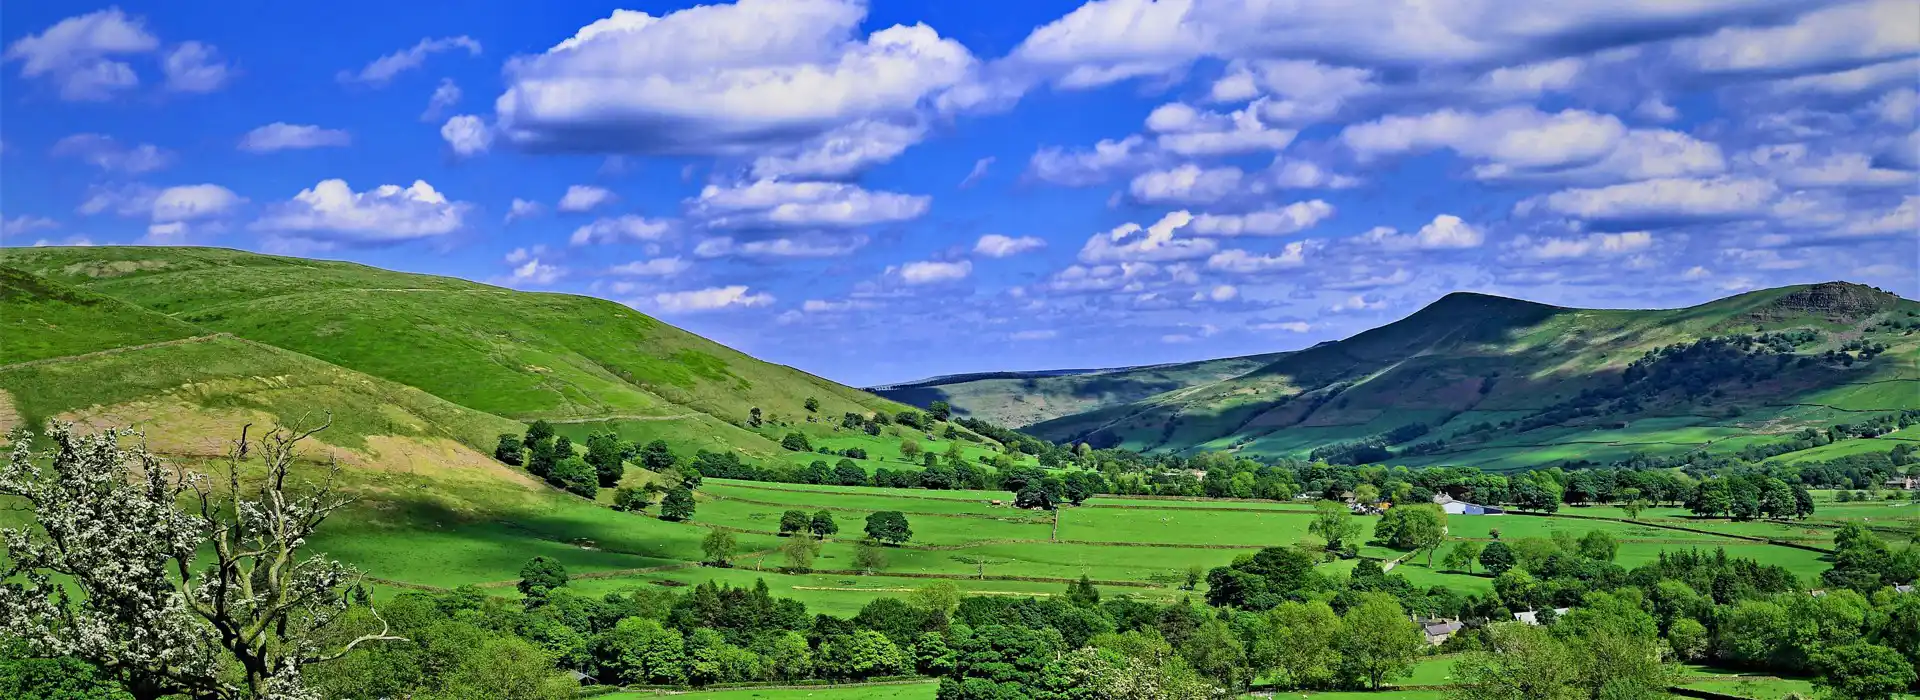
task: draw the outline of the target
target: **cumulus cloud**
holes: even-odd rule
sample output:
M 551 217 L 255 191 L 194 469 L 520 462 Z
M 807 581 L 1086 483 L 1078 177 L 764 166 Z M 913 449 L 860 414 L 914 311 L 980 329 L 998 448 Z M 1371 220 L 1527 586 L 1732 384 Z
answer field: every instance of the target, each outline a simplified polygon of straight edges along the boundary
M 15 236 L 26 234 L 38 230 L 58 228 L 59 224 L 51 218 L 28 215 L 23 215 L 0 221 L 0 235 Z
M 584 212 L 615 200 L 615 196 L 611 191 L 601 187 L 584 185 L 571 185 L 566 191 L 556 206 L 557 211 L 573 213 Z
M 754 161 L 750 172 L 754 178 L 845 178 L 859 173 L 873 166 L 892 160 L 925 136 L 925 129 L 917 124 L 897 124 L 872 120 L 862 120 L 828 132 L 784 154 L 763 156 Z
M 1700 71 L 1719 73 L 1752 73 L 1777 74 L 1908 57 L 1920 52 L 1920 32 L 1914 29 L 1920 18 L 1911 3 L 1900 0 L 1879 0 L 1849 3 L 1810 12 L 1789 23 L 1772 26 L 1730 26 L 1702 38 L 1682 41 L 1674 53 Z
M 1138 134 L 1118 140 L 1100 140 L 1090 150 L 1071 151 L 1056 147 L 1043 147 L 1030 158 L 1028 176 L 1047 183 L 1069 186 L 1086 186 L 1106 181 L 1118 174 L 1140 170 L 1162 162 L 1165 158 L 1149 145 L 1146 139 Z
M 327 129 L 313 125 L 299 125 L 278 122 L 253 129 L 242 138 L 239 144 L 239 149 L 255 153 L 266 153 L 281 150 L 347 146 L 351 144 L 351 136 L 345 130 Z
M 505 218 L 506 223 L 516 220 L 526 218 L 537 215 L 541 212 L 543 207 L 539 202 L 514 197 L 510 204 L 508 213 Z
M 1262 255 L 1239 249 L 1228 249 L 1214 254 L 1207 259 L 1207 267 L 1214 270 L 1242 274 L 1255 274 L 1300 267 L 1305 263 L 1306 253 L 1311 246 L 1305 241 L 1295 241 L 1285 246 L 1279 255 Z
M 212 184 L 169 187 L 159 191 L 152 200 L 151 219 L 156 222 L 181 222 L 207 219 L 228 214 L 246 200 L 226 188 Z
M 747 285 L 732 285 L 704 289 L 658 293 L 651 298 L 653 303 L 662 313 L 685 313 L 711 311 L 732 308 L 746 308 L 768 306 L 776 299 L 766 292 L 752 293 Z
M 1832 152 L 1816 153 L 1805 144 L 1797 143 L 1761 147 L 1743 154 L 1747 160 L 1782 184 L 1799 188 L 1866 188 L 1912 186 L 1916 181 L 1914 172 L 1874 167 L 1871 157 L 1864 153 Z
M 175 154 L 152 144 L 141 144 L 131 147 L 124 146 L 111 136 L 94 133 L 81 133 L 62 138 L 53 146 L 51 153 L 56 157 L 73 158 L 97 167 L 104 171 L 128 174 L 138 174 L 161 169 L 172 163 Z
M 471 204 L 451 200 L 421 179 L 409 186 L 385 185 L 361 192 L 354 192 L 345 180 L 329 179 L 303 190 L 288 201 L 269 206 L 266 212 L 249 227 L 255 230 L 295 235 L 302 238 L 357 243 L 385 243 L 441 236 L 460 229 Z
M 1316 199 L 1244 214 L 1219 215 L 1203 213 L 1194 218 L 1192 232 L 1197 235 L 1226 236 L 1272 236 L 1292 234 L 1311 228 L 1335 214 L 1335 207 L 1325 201 Z
M 1594 188 L 1574 188 L 1524 200 L 1516 206 L 1515 213 L 1523 215 L 1539 210 L 1598 223 L 1631 225 L 1637 222 L 1665 222 L 1751 218 L 1763 215 L 1777 192 L 1776 186 L 1768 180 L 1727 176 L 1710 179 L 1665 178 Z
M 673 227 L 670 221 L 650 219 L 635 214 L 616 217 L 602 218 L 577 228 L 570 236 L 570 244 L 575 245 L 660 241 L 672 234 Z
M 888 274 L 909 285 L 923 285 L 959 281 L 969 276 L 972 270 L 972 262 L 967 260 L 949 262 L 935 261 L 918 261 L 906 263 L 888 270 Z
M 1269 176 L 1274 185 L 1282 188 L 1297 189 L 1325 188 L 1330 189 L 1345 189 L 1358 186 L 1361 182 L 1359 178 L 1331 172 L 1311 161 L 1282 157 L 1277 157 L 1268 170 Z
M 455 154 L 462 157 L 475 156 L 486 152 L 492 147 L 493 133 L 478 116 L 470 115 L 459 115 L 450 118 L 440 129 L 440 134 Z
M 702 154 L 748 154 L 806 142 L 862 120 L 895 118 L 915 113 L 973 75 L 977 62 L 966 48 L 923 24 L 886 27 L 863 37 L 858 33 L 868 7 L 858 0 L 742 0 L 736 3 L 699 6 L 658 16 L 623 9 L 590 24 L 541 54 L 514 58 L 506 68 L 508 88 L 494 104 L 503 135 L 515 145 L 534 150 Z
M 614 274 L 643 277 L 674 277 L 691 269 L 692 263 L 676 256 L 634 261 L 612 267 L 609 271 Z
M 977 160 L 965 178 L 960 182 L 959 187 L 964 189 L 973 185 L 986 176 L 990 168 L 996 160 L 994 157 L 989 156 Z
M 1264 94 L 1270 96 L 1258 109 L 1264 119 L 1282 125 L 1301 126 L 1335 117 L 1350 101 L 1380 91 L 1373 70 L 1348 66 L 1333 66 L 1314 60 L 1280 60 L 1252 59 L 1232 62 L 1224 76 L 1212 85 L 1210 97 L 1216 101 L 1235 102 L 1253 99 Z
M 1345 128 L 1339 139 L 1363 159 L 1446 147 L 1468 157 L 1484 160 L 1505 168 L 1547 168 L 1595 161 L 1613 149 L 1626 133 L 1624 125 L 1610 115 L 1573 110 L 1550 114 L 1525 107 L 1477 113 L 1446 109 L 1415 116 L 1390 116 Z
M 565 277 L 566 269 L 555 265 L 543 263 L 539 258 L 529 258 L 514 268 L 508 278 L 508 283 L 523 285 L 549 285 Z
M 1327 311 L 1336 313 L 1377 310 L 1385 308 L 1387 304 L 1385 299 L 1376 295 L 1352 295 L 1327 307 Z
M 1209 256 L 1218 246 L 1211 239 L 1175 237 L 1178 231 L 1192 222 L 1194 217 L 1186 210 L 1171 212 L 1150 226 L 1144 228 L 1134 223 L 1123 224 L 1107 232 L 1090 237 L 1077 256 L 1082 263 L 1140 262 L 1159 262 L 1194 259 Z
M 1282 331 L 1290 333 L 1305 333 L 1311 330 L 1313 326 L 1309 323 L 1304 321 L 1273 321 L 1269 322 L 1256 322 L 1248 324 L 1247 329 L 1258 331 Z
M 227 65 L 219 60 L 218 51 L 215 47 L 196 41 L 186 41 L 165 54 L 162 64 L 167 89 L 175 92 L 204 93 L 217 91 L 226 84 L 231 76 L 231 71 Z
M 44 79 L 56 85 L 61 99 L 73 101 L 93 101 L 110 99 L 115 93 L 136 87 L 139 80 L 131 65 L 115 57 L 154 52 L 159 46 L 158 38 L 146 31 L 143 20 L 129 17 L 116 7 L 64 19 L 40 33 L 18 39 L 6 49 L 5 60 L 21 62 L 21 77 Z
M 1144 203 L 1167 204 L 1209 204 L 1218 202 L 1243 191 L 1242 182 L 1246 174 L 1237 167 L 1206 168 L 1189 163 L 1171 169 L 1146 172 L 1134 177 L 1129 185 L 1129 192 L 1137 200 Z
M 978 239 L 973 249 L 974 254 L 992 258 L 1005 258 L 1042 248 L 1046 245 L 1044 240 L 1032 236 L 1011 237 L 1000 234 L 987 234 Z
M 1008 334 L 1008 339 L 1014 341 L 1040 341 L 1053 340 L 1059 336 L 1058 331 L 1053 329 L 1030 329 L 1018 331 Z
M 340 82 L 367 84 L 377 86 L 384 85 L 401 73 L 420 67 L 431 54 L 464 48 L 470 56 L 477 56 L 483 51 L 479 42 L 465 35 L 440 38 L 424 38 L 411 47 L 379 57 L 356 72 L 342 71 L 335 76 Z
M 731 256 L 769 258 L 824 258 L 848 255 L 864 247 L 869 242 L 866 236 L 837 236 L 808 234 L 802 236 L 743 241 L 724 236 L 704 239 L 695 248 L 694 255 L 705 258 Z
M 1522 259 L 1547 262 L 1614 257 L 1632 254 L 1650 249 L 1654 243 L 1653 234 L 1643 231 L 1614 233 L 1597 233 L 1574 237 L 1551 237 L 1536 239 L 1524 236 L 1516 237 L 1509 245 Z
M 1373 244 L 1390 251 L 1466 249 L 1479 247 L 1485 240 L 1485 233 L 1479 228 L 1467 223 L 1459 217 L 1448 214 L 1440 214 L 1413 234 L 1401 234 L 1391 227 L 1377 227 L 1357 237 L 1363 242 Z
M 1147 118 L 1147 127 L 1158 134 L 1155 144 L 1162 150 L 1183 156 L 1212 156 L 1261 151 L 1275 151 L 1285 148 L 1298 134 L 1292 130 L 1271 128 L 1261 120 L 1260 111 L 1265 105 L 1264 98 L 1245 108 L 1224 114 L 1201 110 L 1184 103 L 1170 103 L 1155 109 Z
M 843 228 L 912 220 L 925 214 L 930 205 L 931 197 L 867 190 L 852 184 L 832 182 L 790 182 L 770 180 L 758 180 L 729 186 L 707 185 L 689 204 L 690 213 L 715 228 Z
M 1871 213 L 1866 217 L 1841 229 L 1837 233 L 1844 236 L 1877 236 L 1901 234 L 1909 235 L 1920 229 L 1920 196 L 1910 196 L 1903 197 L 1899 205 L 1890 210 Z

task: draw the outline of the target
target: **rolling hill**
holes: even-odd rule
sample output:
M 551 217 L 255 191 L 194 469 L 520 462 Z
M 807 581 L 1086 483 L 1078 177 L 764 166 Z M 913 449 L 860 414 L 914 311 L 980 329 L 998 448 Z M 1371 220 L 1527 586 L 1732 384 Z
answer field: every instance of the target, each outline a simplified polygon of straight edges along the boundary
M 1469 292 L 1451 294 L 1399 321 L 1345 339 L 1291 352 L 1158 367 L 1047 376 L 972 378 L 914 383 L 881 391 L 916 404 L 945 399 L 958 410 L 999 417 L 1046 439 L 1167 452 L 1233 448 L 1252 455 L 1302 457 L 1363 443 L 1392 451 L 1395 464 L 1459 464 L 1505 469 L 1572 460 L 1604 463 L 1637 454 L 1664 455 L 1699 449 L 1735 448 L 1776 435 L 1920 406 L 1920 304 L 1862 285 L 1835 282 L 1756 291 L 1678 310 L 1577 310 Z
M 7 362 L 35 360 L 186 338 L 208 340 L 140 352 L 141 359 L 243 345 L 258 349 L 239 356 L 282 356 L 414 390 L 504 424 L 544 419 L 568 426 L 606 425 L 635 440 L 659 437 L 694 448 L 731 449 L 762 457 L 780 453 L 772 439 L 746 427 L 756 407 L 771 421 L 800 421 L 807 398 L 817 399 L 821 415 L 903 409 L 899 404 L 784 366 L 765 363 L 607 300 L 572 295 L 519 292 L 458 279 L 395 272 L 359 265 L 202 248 L 105 247 L 12 249 L 0 254 L 7 277 Z M 190 360 L 165 360 L 179 375 L 155 378 L 153 389 L 172 381 L 204 383 Z M 23 414 L 36 420 L 82 406 L 42 407 L 20 399 Z M 261 373 L 269 363 L 234 370 L 242 376 L 285 376 L 304 382 L 316 372 Z M 128 382 L 101 382 L 128 392 Z M 19 394 L 7 381 L 0 378 L 0 389 Z

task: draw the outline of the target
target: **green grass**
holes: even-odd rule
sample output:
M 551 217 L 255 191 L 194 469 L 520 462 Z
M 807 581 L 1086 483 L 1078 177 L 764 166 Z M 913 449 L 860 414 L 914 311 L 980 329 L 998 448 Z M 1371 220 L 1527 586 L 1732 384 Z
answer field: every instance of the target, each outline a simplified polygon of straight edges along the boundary
M 200 334 L 193 326 L 104 296 L 53 283 L 18 269 L 0 265 L 0 336 L 7 340 L 0 344 L 0 365 L 101 351 L 121 347 L 180 339 Z

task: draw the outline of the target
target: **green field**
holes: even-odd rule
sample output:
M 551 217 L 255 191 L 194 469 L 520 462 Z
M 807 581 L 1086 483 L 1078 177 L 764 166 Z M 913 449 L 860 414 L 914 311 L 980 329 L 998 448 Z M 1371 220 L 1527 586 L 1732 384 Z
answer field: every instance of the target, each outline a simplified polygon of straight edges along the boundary
M 937 682 L 907 682 L 905 683 L 770 689 L 741 689 L 677 692 L 669 696 L 680 700 L 932 700 L 937 689 Z M 660 694 L 649 692 L 622 692 L 598 697 L 626 700 L 667 697 Z

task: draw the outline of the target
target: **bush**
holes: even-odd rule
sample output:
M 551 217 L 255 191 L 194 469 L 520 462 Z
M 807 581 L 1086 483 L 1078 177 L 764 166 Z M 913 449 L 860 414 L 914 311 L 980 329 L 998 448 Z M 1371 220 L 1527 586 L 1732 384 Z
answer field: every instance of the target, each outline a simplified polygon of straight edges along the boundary
M 781 439 L 781 446 L 785 449 L 798 452 L 811 452 L 812 448 L 806 436 L 798 432 L 789 432 Z

